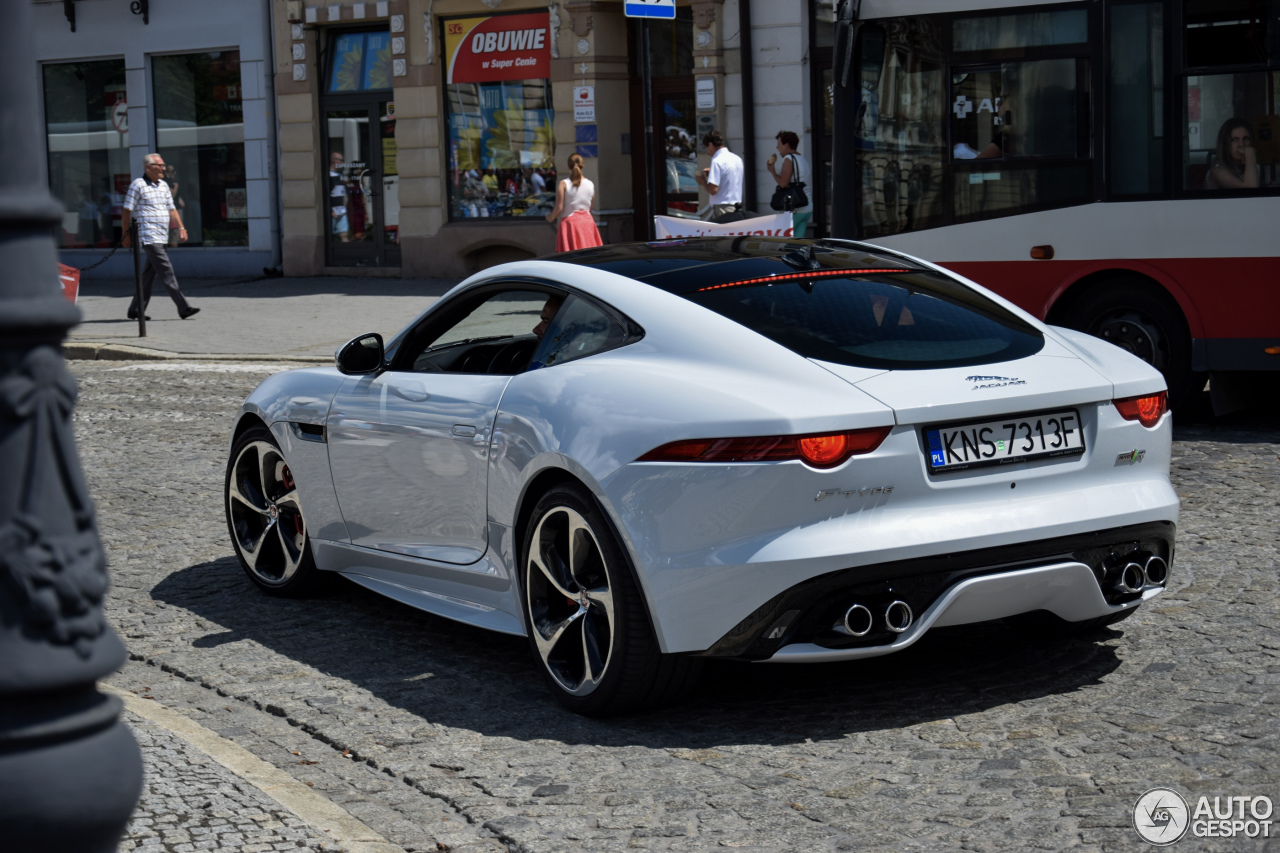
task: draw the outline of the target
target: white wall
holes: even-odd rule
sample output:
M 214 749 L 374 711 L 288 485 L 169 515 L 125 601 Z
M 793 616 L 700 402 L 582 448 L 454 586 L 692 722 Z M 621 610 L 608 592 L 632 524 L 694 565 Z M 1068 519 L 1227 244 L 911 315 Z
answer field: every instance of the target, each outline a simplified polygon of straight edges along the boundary
M 128 0 L 76 0 L 76 32 L 71 32 L 61 2 L 36 2 L 33 9 L 29 61 L 31 75 L 26 84 L 34 86 L 41 115 L 33 117 L 44 131 L 42 65 L 49 62 L 118 58 L 125 59 L 129 123 L 130 166 L 135 177 L 142 174 L 142 157 L 154 147 L 154 119 L 150 109 L 151 92 L 150 61 L 151 55 L 234 49 L 240 50 L 247 190 L 249 206 L 249 247 L 192 248 L 172 253 L 179 274 L 226 276 L 261 274 L 262 267 L 279 263 L 275 134 L 269 3 L 260 0 L 166 0 L 150 3 L 149 25 L 130 11 Z M 121 251 L 96 274 L 132 276 L 131 260 Z M 85 266 L 102 255 L 102 250 L 63 250 L 64 263 Z
M 775 135 L 782 130 L 792 130 L 800 136 L 800 152 L 813 164 L 810 108 L 810 83 L 808 57 L 809 33 L 809 5 L 807 0 L 729 0 L 725 5 L 726 22 L 732 20 L 725 30 L 737 32 L 737 2 L 751 2 L 751 33 L 754 94 L 755 162 L 745 165 L 755 170 L 757 199 L 748 207 L 765 213 L 776 184 L 766 169 L 767 157 L 775 151 Z M 741 97 L 737 95 L 736 123 L 730 120 L 730 136 L 736 134 L 738 144 L 735 150 L 741 151 L 742 126 Z M 741 92 L 740 78 L 732 83 L 727 82 L 726 89 Z

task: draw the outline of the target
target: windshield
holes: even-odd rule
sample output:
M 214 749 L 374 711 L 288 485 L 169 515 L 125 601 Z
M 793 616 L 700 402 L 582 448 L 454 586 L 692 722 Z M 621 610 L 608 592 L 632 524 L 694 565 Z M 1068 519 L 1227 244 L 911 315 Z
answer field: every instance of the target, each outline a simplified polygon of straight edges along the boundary
M 686 298 L 739 323 L 806 357 L 853 366 L 890 369 L 917 369 L 973 365 L 1007 361 L 1034 354 L 1044 346 L 1041 332 L 993 301 L 944 276 L 925 272 L 859 277 L 789 277 L 781 282 L 721 287 L 686 294 Z

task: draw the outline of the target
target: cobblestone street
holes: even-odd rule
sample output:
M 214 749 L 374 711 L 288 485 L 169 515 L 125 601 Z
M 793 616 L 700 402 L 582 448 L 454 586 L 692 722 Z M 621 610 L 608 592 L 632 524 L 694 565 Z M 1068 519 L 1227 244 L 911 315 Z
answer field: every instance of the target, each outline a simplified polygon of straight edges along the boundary
M 1280 432 L 1275 408 L 1216 421 L 1204 418 L 1175 427 L 1173 482 L 1183 501 L 1170 589 L 1125 622 L 1086 639 L 1031 641 L 1001 623 L 936 630 L 902 654 L 843 664 L 776 666 L 712 662 L 691 702 L 658 712 L 602 722 L 563 712 L 543 686 L 524 640 L 473 629 L 402 606 L 337 578 L 326 595 L 297 602 L 256 593 L 232 555 L 221 500 L 230 419 L 244 396 L 276 366 L 218 363 L 72 361 L 81 392 L 75 416 L 80 449 L 112 572 L 107 615 L 130 649 L 131 663 L 108 683 L 174 710 L 319 792 L 388 842 L 376 850 L 531 851 L 705 850 L 806 851 L 1142 849 L 1130 821 L 1135 800 L 1155 785 L 1197 796 L 1280 796 Z M 127 716 L 146 755 L 147 788 L 122 850 L 351 850 L 149 721 Z M 1280 840 L 1188 838 L 1177 850 L 1280 850 Z

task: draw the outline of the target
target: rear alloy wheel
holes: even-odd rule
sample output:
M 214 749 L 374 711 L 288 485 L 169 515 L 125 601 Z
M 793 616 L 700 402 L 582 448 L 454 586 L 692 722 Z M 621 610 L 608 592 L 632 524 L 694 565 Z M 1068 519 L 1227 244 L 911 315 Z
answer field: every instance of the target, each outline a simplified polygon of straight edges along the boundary
M 250 579 L 262 589 L 272 594 L 291 597 L 302 595 L 311 590 L 318 574 L 311 552 L 307 527 L 293 474 L 269 430 L 259 426 L 245 431 L 234 443 L 225 480 L 226 512 L 231 537 L 237 556 Z
M 1100 282 L 1067 311 L 1063 325 L 1108 341 L 1135 355 L 1161 372 L 1168 386 L 1170 409 L 1191 404 L 1205 386 L 1205 375 L 1192 372 L 1190 335 L 1180 311 L 1170 298 L 1159 295 L 1129 279 L 1120 278 Z
M 639 591 L 625 556 L 591 494 L 577 484 L 563 484 L 552 489 L 537 502 L 524 542 L 521 587 L 531 647 L 556 698 L 571 711 L 592 716 L 615 714 L 672 702 L 692 688 L 700 662 L 683 656 L 662 654 L 653 636 Z

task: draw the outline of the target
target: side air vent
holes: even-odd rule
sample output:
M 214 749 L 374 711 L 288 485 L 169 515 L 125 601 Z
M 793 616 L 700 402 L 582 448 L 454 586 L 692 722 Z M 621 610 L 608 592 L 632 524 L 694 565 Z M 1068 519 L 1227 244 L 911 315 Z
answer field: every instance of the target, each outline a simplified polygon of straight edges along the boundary
M 301 440 L 324 443 L 326 441 L 325 432 L 325 427 L 320 425 L 301 423 L 290 423 L 296 437 Z

